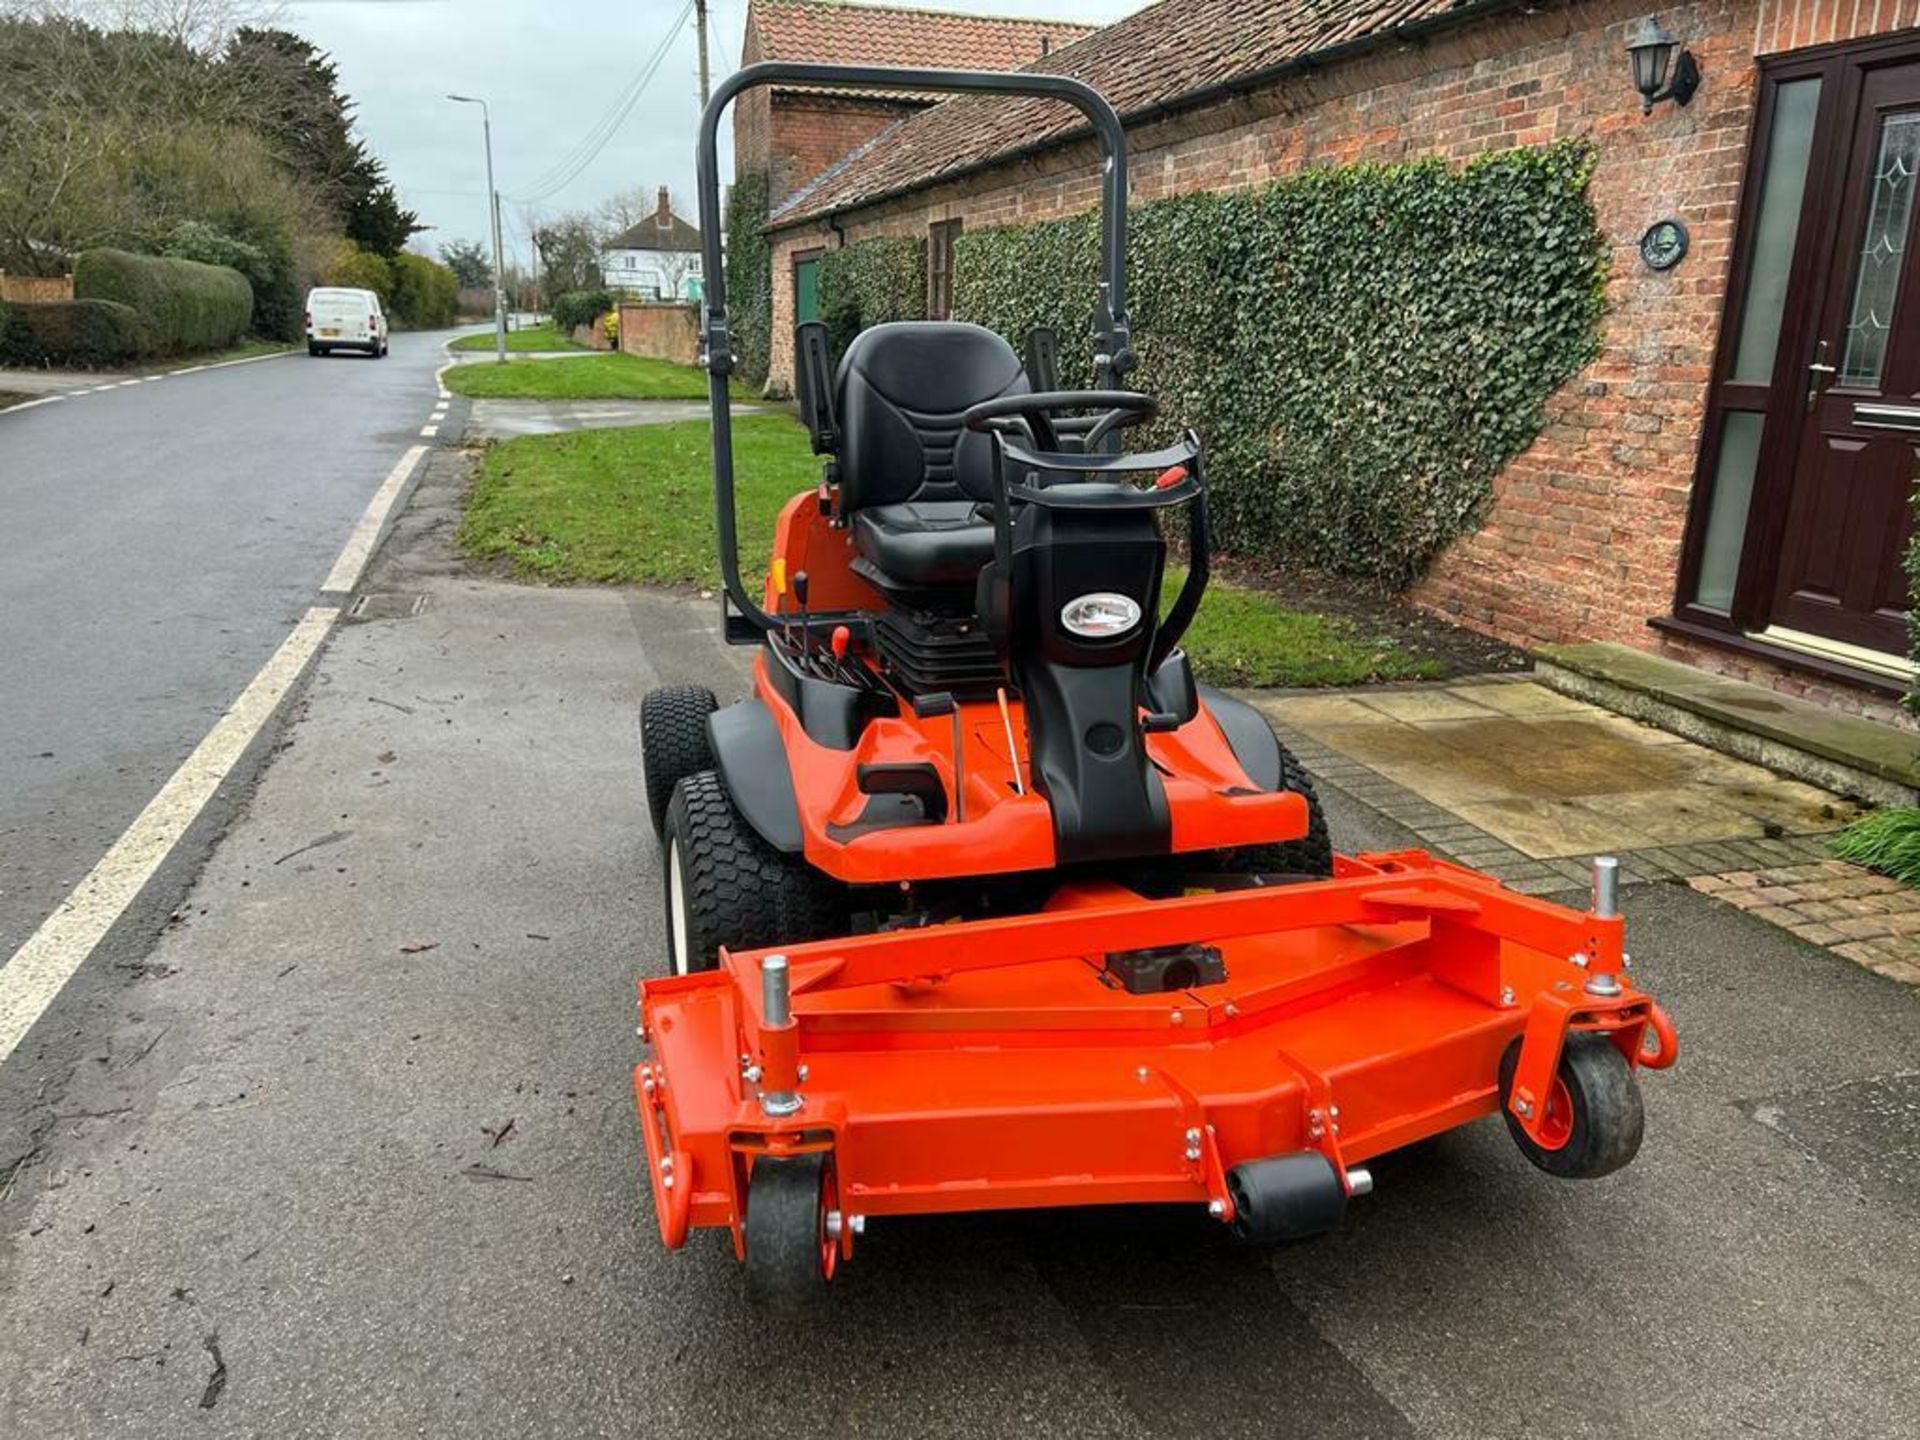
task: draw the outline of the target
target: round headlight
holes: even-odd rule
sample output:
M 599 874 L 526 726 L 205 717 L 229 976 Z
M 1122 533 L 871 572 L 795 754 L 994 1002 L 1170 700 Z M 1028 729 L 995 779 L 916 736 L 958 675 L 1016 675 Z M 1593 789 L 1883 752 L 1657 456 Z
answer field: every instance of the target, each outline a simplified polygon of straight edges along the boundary
M 1061 611 L 1061 623 L 1071 633 L 1088 639 L 1105 639 L 1123 635 L 1135 627 L 1141 620 L 1141 609 L 1138 603 L 1126 595 L 1110 592 L 1097 592 L 1080 596 L 1067 603 Z

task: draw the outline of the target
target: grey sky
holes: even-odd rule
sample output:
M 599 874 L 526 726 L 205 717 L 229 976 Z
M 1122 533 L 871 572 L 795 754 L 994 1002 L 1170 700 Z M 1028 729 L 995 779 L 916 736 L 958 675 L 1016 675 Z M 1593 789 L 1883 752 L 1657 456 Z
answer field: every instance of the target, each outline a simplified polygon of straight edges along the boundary
M 687 0 L 630 0 L 622 5 L 573 0 L 293 0 L 280 21 L 333 54 L 344 89 L 358 101 L 360 131 L 386 163 L 405 203 L 436 229 L 418 238 L 428 249 L 449 238 L 485 239 L 485 179 L 479 110 L 443 99 L 448 91 L 486 97 L 493 115 L 495 175 L 503 195 L 508 247 L 528 259 L 522 198 L 601 121 L 671 31 L 659 70 L 595 160 L 535 207 L 546 213 L 593 206 L 618 190 L 666 183 L 692 207 L 692 145 L 697 113 L 696 46 L 691 22 L 673 28 Z M 937 0 L 925 7 L 1103 23 L 1143 7 L 1144 0 Z M 712 69 L 716 77 L 737 66 L 747 0 L 710 0 Z

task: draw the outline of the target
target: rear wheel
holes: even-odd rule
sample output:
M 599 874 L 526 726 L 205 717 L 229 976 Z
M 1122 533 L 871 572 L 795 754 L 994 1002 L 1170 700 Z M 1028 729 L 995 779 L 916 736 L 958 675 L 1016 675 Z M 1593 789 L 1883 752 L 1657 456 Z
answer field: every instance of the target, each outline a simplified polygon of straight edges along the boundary
M 1237 874 L 1290 874 L 1322 879 L 1333 874 L 1333 849 L 1323 809 L 1307 771 L 1285 745 L 1279 745 L 1280 789 L 1302 794 L 1308 809 L 1308 830 L 1303 837 L 1290 841 L 1240 847 L 1209 853 L 1194 868 Z
M 714 770 L 704 770 L 683 778 L 676 786 L 666 815 L 663 866 L 670 962 L 675 974 L 714 969 L 720 948 L 750 949 L 827 938 L 845 929 L 843 897 L 838 886 L 806 865 L 803 857 L 785 855 L 767 844 L 743 818 Z
M 830 1157 L 819 1152 L 785 1157 L 762 1155 L 755 1160 L 748 1182 L 745 1240 L 748 1293 L 753 1304 L 778 1312 L 794 1314 L 821 1299 L 837 1265 L 838 1241 L 829 1231 L 828 1216 L 836 1204 Z
M 657 836 L 664 836 L 666 814 L 675 786 L 685 777 L 715 765 L 707 735 L 707 720 L 718 707 L 712 690 L 695 686 L 667 686 L 650 691 L 641 702 L 640 721 L 643 775 L 647 806 Z
M 309 341 L 307 345 L 307 352 L 310 357 L 319 358 L 323 353 L 322 348 L 316 343 Z
M 1513 1139 L 1527 1159 L 1543 1171 L 1560 1178 L 1598 1178 L 1623 1167 L 1635 1157 L 1643 1137 L 1645 1112 L 1632 1067 L 1607 1035 L 1592 1033 L 1571 1033 L 1566 1038 L 1542 1123 L 1542 1138 L 1537 1140 L 1522 1128 L 1509 1103 L 1523 1040 L 1516 1038 L 1504 1052 L 1498 1073 L 1501 1109 Z

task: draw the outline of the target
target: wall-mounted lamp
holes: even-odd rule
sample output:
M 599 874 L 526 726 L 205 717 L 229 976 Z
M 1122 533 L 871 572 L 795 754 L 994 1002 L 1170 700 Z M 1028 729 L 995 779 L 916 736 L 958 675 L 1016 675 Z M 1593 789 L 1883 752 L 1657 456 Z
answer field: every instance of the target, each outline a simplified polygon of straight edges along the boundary
M 1626 47 L 1631 61 L 1634 83 L 1642 98 L 1643 114 L 1650 114 L 1656 102 L 1669 99 L 1684 107 L 1698 89 L 1701 75 L 1695 58 L 1656 18 L 1650 17 Z

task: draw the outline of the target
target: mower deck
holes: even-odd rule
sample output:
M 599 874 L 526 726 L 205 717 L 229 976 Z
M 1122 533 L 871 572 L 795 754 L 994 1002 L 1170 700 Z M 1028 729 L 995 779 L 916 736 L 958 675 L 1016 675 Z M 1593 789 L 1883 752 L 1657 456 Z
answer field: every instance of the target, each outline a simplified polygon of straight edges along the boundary
M 1488 878 L 1415 852 L 1340 858 L 1334 878 L 1149 900 L 1111 883 L 1067 885 L 1039 915 L 942 925 L 726 956 L 717 971 L 642 982 L 642 1029 L 654 1052 L 635 1075 L 660 1233 L 677 1248 L 693 1226 L 727 1226 L 743 1256 L 749 1178 L 757 1157 L 825 1152 L 832 1241 L 847 1255 L 866 1216 L 1081 1204 L 1195 1202 L 1232 1221 L 1237 1203 L 1227 1173 L 1242 1162 L 1303 1154 L 1321 1156 L 1346 1191 L 1365 1190 L 1361 1161 L 1501 1109 L 1501 1057 L 1516 1037 L 1525 1037 L 1510 1087 L 1512 1119 L 1547 1150 L 1556 1144 L 1556 1069 L 1569 1031 L 1604 1031 L 1631 1064 L 1670 1064 L 1673 1032 L 1653 1002 L 1622 980 L 1621 919 L 1518 896 Z M 1187 946 L 1186 959 L 1151 955 L 1168 988 L 1133 994 L 1107 957 Z M 1202 984 L 1195 962 L 1224 964 L 1225 979 Z

